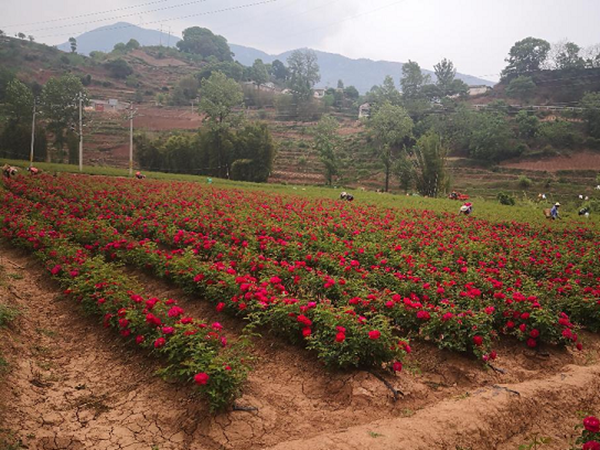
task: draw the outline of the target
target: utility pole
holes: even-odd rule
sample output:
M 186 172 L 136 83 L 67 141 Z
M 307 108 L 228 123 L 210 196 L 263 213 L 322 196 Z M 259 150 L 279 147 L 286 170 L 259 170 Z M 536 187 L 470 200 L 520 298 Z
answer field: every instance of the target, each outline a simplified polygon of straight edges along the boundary
M 133 174 L 133 120 L 138 110 L 134 110 L 133 105 L 133 101 L 130 105 L 129 109 L 130 109 L 129 115 L 130 127 L 130 138 L 129 167 L 129 175 L 132 176 Z
M 34 97 L 33 108 L 32 129 L 31 141 L 30 156 L 30 166 L 31 168 L 33 164 L 34 154 L 35 131 L 35 126 L 36 120 L 35 122 L 36 112 L 36 102 Z
M 79 171 L 82 172 L 83 168 L 83 95 L 81 92 L 79 95 Z

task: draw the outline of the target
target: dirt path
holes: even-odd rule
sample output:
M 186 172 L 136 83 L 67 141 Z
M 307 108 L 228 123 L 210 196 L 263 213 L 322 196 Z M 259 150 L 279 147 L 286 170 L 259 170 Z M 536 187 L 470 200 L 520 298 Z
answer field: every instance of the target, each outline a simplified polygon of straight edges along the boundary
M 322 368 L 310 354 L 265 335 L 255 343 L 258 362 L 238 403 L 258 407 L 256 412 L 229 411 L 211 418 L 190 387 L 172 385 L 152 375 L 158 366 L 153 359 L 131 348 L 92 319 L 83 318 L 76 305 L 63 298 L 34 259 L 0 242 L 0 301 L 18 306 L 23 314 L 8 330 L 0 331 L 1 352 L 12 365 L 0 388 L 0 428 L 8 429 L 30 449 L 213 449 L 250 450 L 267 448 L 286 449 L 411 449 L 428 448 L 515 449 L 535 433 L 554 438 L 546 449 L 566 449 L 580 409 L 600 411 L 600 366 L 598 362 L 599 338 L 586 334 L 586 351 L 582 353 L 553 349 L 539 355 L 515 343 L 500 344 L 498 365 L 506 370 L 506 375 L 483 369 L 476 361 L 418 343 L 402 374 L 388 379 L 406 395 L 395 403 L 384 385 L 367 372 L 331 373 Z M 130 271 L 145 287 L 147 295 L 177 298 L 191 314 L 222 322 L 232 338 L 241 333 L 243 322 L 216 314 L 212 306 L 139 272 Z

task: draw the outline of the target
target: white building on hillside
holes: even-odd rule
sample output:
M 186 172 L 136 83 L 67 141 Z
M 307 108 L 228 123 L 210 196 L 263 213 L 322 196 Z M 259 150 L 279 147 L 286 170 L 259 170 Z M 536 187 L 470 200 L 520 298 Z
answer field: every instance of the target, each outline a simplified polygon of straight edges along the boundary
M 485 85 L 474 85 L 468 87 L 468 95 L 471 96 L 475 96 L 487 93 L 489 91 L 493 89 L 489 86 Z
M 369 103 L 365 103 L 359 106 L 359 112 L 358 117 L 359 119 L 363 118 L 367 118 L 370 117 L 371 107 Z

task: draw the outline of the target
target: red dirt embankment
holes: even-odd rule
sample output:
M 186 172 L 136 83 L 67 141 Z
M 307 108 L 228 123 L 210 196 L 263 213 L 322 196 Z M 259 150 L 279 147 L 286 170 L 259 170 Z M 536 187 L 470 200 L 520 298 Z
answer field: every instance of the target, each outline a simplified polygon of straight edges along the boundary
M 560 156 L 538 159 L 534 161 L 522 160 L 517 161 L 513 160 L 506 161 L 500 164 L 503 167 L 523 170 L 556 172 L 562 170 L 591 170 L 600 171 L 600 153 L 596 153 L 587 151 L 583 151 L 570 155 Z

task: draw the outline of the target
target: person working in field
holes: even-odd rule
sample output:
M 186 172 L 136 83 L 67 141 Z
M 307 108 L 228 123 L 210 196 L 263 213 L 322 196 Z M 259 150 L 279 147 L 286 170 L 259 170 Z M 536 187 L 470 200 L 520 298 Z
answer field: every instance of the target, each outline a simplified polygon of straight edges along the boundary
M 137 171 L 135 175 L 136 178 L 139 179 L 144 179 L 147 177 L 144 175 L 139 171 Z
M 578 211 L 578 215 L 580 216 L 584 216 L 587 218 L 589 218 L 590 214 L 590 208 L 588 207 L 583 207 Z
M 550 210 L 549 213 L 549 218 L 551 218 L 553 220 L 559 219 L 559 209 L 561 205 L 557 202 Z
M 340 198 L 341 200 L 345 200 L 350 202 L 354 200 L 354 197 L 350 194 L 349 194 L 344 191 L 340 194 Z
M 29 171 L 31 175 L 37 175 L 41 172 L 40 171 L 38 168 L 31 166 L 27 168 L 27 171 Z
M 471 214 L 473 209 L 473 206 L 471 202 L 466 202 L 460 207 L 459 214 L 463 214 L 467 216 Z
M 12 177 L 16 175 L 18 171 L 16 168 L 11 166 L 7 164 L 6 163 L 3 167 L 2 165 L 2 173 L 4 177 L 8 178 Z

